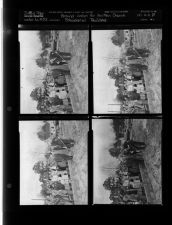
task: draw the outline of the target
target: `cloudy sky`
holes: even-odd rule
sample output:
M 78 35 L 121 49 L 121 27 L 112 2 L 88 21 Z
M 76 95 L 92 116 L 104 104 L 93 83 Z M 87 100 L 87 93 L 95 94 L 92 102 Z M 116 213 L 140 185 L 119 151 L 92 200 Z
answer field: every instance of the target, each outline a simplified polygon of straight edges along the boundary
M 114 85 L 114 80 L 110 79 L 107 74 L 110 69 L 117 64 L 119 60 L 118 59 L 120 55 L 120 48 L 112 43 L 110 39 L 112 35 L 113 30 L 94 30 L 96 31 L 92 31 L 93 51 L 93 69 L 94 75 L 93 73 L 94 91 L 94 112 L 97 113 L 111 113 L 107 111 L 113 110 L 107 105 L 110 104 L 115 103 L 119 103 L 115 101 L 116 94 L 116 88 Z M 113 108 L 114 111 L 119 111 L 119 105 L 118 105 Z M 118 58 L 116 59 L 108 59 L 110 58 Z
M 94 203 L 99 204 L 107 204 L 111 202 L 109 199 L 110 192 L 109 191 L 104 189 L 103 184 L 106 178 L 107 178 L 111 175 L 114 174 L 113 170 L 107 168 L 115 168 L 118 164 L 118 160 L 110 155 L 108 151 L 108 150 L 112 145 L 115 141 L 116 139 L 114 131 L 112 127 L 112 120 L 108 119 L 94 119 L 93 121 L 94 143 L 93 141 L 94 157 Z
M 39 195 L 41 189 L 39 179 L 39 175 L 34 172 L 32 168 L 33 168 L 34 164 L 39 160 L 44 159 L 43 153 L 47 150 L 47 144 L 43 141 L 42 141 L 37 137 L 37 133 L 43 123 L 42 121 L 20 121 L 19 123 L 20 139 L 20 204 L 23 205 L 43 204 L 43 201 L 33 200 L 31 199 L 34 199 L 41 198 L 40 193 Z
M 44 70 L 37 66 L 35 60 L 41 52 L 41 44 L 39 40 L 38 33 L 38 31 L 19 31 L 20 52 L 20 104 L 20 109 L 21 113 L 37 113 L 36 106 L 37 106 L 37 102 L 32 100 L 30 96 L 31 91 L 40 84 L 41 84 L 42 80 L 41 80 L 45 74 Z

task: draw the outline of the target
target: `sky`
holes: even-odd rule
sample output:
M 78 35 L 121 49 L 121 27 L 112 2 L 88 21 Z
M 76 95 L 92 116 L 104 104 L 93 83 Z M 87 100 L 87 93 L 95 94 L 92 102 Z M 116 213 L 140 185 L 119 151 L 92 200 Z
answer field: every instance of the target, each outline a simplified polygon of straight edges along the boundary
M 93 51 L 93 68 L 94 96 L 94 112 L 97 113 L 109 113 L 111 112 L 107 112 L 111 110 L 108 106 L 108 104 L 118 103 L 120 102 L 116 102 L 115 98 L 117 93 L 116 90 L 117 90 L 115 86 L 114 85 L 114 80 L 110 79 L 107 74 L 110 69 L 117 64 L 119 60 L 118 59 L 120 55 L 120 48 L 112 43 L 110 39 L 112 35 L 113 30 L 94 30 L 96 31 L 92 31 Z M 113 108 L 113 110 L 118 111 L 119 111 L 120 107 L 119 105 L 118 105 Z M 118 58 L 116 59 L 110 59 L 108 58 Z
M 93 174 L 94 178 L 94 203 L 99 204 L 107 204 L 111 202 L 109 198 L 110 193 L 109 191 L 104 189 L 103 184 L 106 178 L 110 177 L 109 176 L 114 174 L 113 170 L 106 169 L 109 168 L 115 168 L 118 164 L 118 160 L 110 155 L 108 151 L 108 150 L 116 140 L 116 136 L 114 132 L 114 130 L 112 126 L 112 120 L 110 119 L 94 119 L 92 125 L 93 123 L 93 130 L 94 136 L 93 136 L 94 162 L 94 170 Z
M 30 96 L 32 90 L 40 84 L 42 83 L 42 79 L 45 73 L 43 69 L 37 66 L 35 60 L 39 55 L 41 52 L 41 48 L 42 48 L 38 35 L 38 31 L 19 31 L 20 52 L 20 88 L 20 112 L 23 113 L 37 113 L 38 111 L 36 110 L 37 102 L 32 100 Z
M 42 159 L 44 159 L 44 155 L 39 153 L 43 153 L 47 150 L 47 146 L 46 142 L 42 141 L 37 137 L 37 132 L 41 129 L 39 128 L 43 125 L 43 121 L 20 121 L 19 123 L 20 139 L 20 205 L 28 205 L 39 204 L 43 204 L 43 201 L 34 200 L 34 202 L 32 199 L 40 198 L 40 192 L 41 188 L 39 180 L 39 175 L 34 172 L 32 168 L 36 162 Z

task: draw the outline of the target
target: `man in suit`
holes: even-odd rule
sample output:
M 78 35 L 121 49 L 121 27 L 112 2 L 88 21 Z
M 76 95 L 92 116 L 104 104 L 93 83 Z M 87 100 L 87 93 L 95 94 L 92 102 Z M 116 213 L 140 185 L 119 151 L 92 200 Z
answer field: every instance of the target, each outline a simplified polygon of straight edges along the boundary
M 71 58 L 71 54 L 69 53 L 57 51 L 54 51 L 50 52 L 49 60 L 50 64 L 51 65 L 59 65 L 68 64 L 68 62 Z

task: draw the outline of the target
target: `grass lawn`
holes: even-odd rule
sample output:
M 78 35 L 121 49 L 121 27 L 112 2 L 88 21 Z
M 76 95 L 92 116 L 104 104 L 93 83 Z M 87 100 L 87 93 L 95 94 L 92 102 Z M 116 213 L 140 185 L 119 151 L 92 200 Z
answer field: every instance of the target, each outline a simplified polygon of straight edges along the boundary
M 133 119 L 132 132 L 132 138 L 135 140 L 139 141 L 143 141 L 145 142 L 147 146 L 144 152 L 144 159 L 145 163 L 151 182 L 156 198 L 156 203 L 161 205 L 162 201 L 162 188 L 161 179 L 162 181 L 161 174 L 161 140 L 162 124 L 162 120 L 160 119 Z
M 75 145 L 71 149 L 73 157 L 73 159 L 72 160 L 68 162 L 72 181 L 72 186 L 74 198 L 74 203 L 77 204 L 81 205 L 89 203 L 88 202 L 88 170 L 87 165 L 88 167 L 87 157 L 88 153 L 87 134 L 89 129 L 89 125 L 88 121 L 61 121 L 61 125 L 64 138 L 71 138 L 75 140 Z
M 161 50 L 162 30 L 160 29 L 149 29 L 143 30 L 138 29 L 140 30 L 133 30 L 135 31 L 134 42 L 134 46 L 137 48 L 145 48 L 149 49 L 151 53 L 150 54 L 148 58 L 146 59 L 148 67 L 148 71 L 144 71 L 144 77 L 145 81 L 149 107 L 150 113 L 161 113 L 162 111 L 162 107 L 161 86 Z
M 88 45 L 89 35 L 88 31 L 81 30 L 79 31 L 75 30 L 77 31 L 60 31 L 59 36 L 58 48 L 60 51 L 69 52 L 71 53 L 72 57 L 69 63 L 69 67 L 71 76 L 69 81 L 70 83 L 69 91 L 71 100 L 73 103 L 73 109 L 74 113 L 88 113 Z

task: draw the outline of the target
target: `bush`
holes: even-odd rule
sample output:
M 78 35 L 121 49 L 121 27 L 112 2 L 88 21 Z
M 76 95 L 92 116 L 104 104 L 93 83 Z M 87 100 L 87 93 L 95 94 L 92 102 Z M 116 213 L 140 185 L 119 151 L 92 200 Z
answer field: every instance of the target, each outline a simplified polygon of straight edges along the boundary
M 41 68 L 45 68 L 46 64 L 47 64 L 46 60 L 43 58 L 41 57 L 35 60 L 37 65 Z
M 111 79 L 116 79 L 119 75 L 119 68 L 116 66 L 113 67 L 109 70 L 108 75 Z
M 120 47 L 123 43 L 124 41 L 124 31 L 122 30 L 117 30 L 113 36 L 112 36 L 111 40 L 113 44 Z
M 114 147 L 109 149 L 109 152 L 112 157 L 114 157 L 118 158 L 118 156 L 119 156 L 121 151 L 120 147 L 115 147 L 114 145 Z
M 39 93 L 38 95 L 39 87 L 38 87 L 34 89 L 33 90 L 30 95 L 30 96 L 34 101 L 38 101 L 40 98 Z
M 119 102 L 123 102 L 124 100 L 124 95 L 122 93 L 118 93 L 116 97 L 116 98 Z

